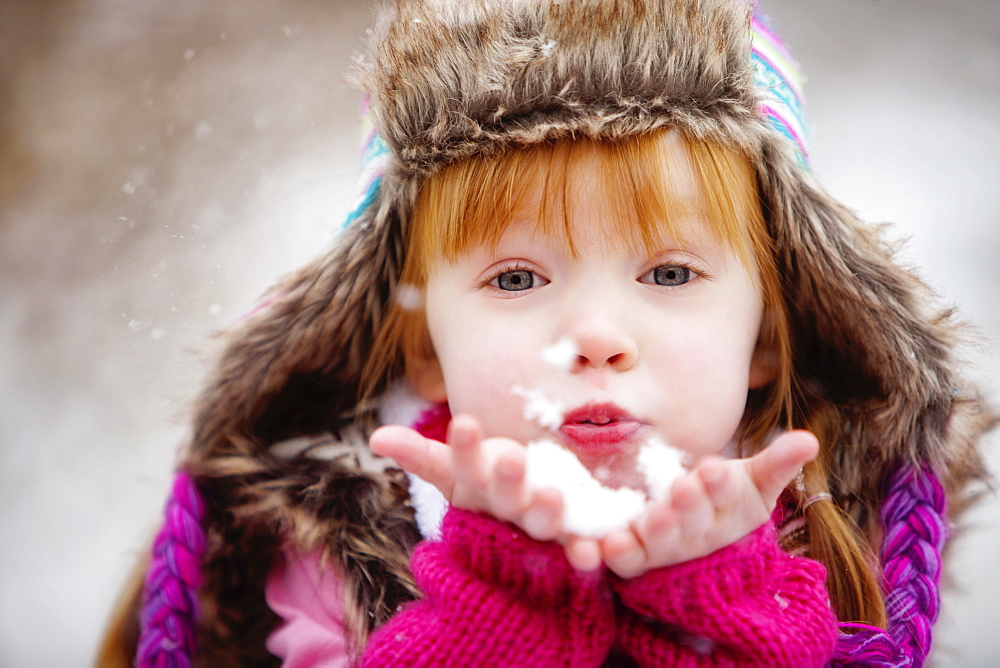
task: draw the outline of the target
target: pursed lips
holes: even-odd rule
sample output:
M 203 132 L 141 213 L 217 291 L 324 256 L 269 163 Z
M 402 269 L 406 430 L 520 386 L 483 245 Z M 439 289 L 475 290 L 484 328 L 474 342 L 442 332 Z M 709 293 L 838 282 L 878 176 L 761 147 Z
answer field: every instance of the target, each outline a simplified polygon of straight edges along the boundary
M 582 454 L 599 455 L 616 453 L 636 441 L 637 434 L 646 424 L 614 403 L 591 403 L 565 413 L 563 425 L 557 431 L 567 447 Z

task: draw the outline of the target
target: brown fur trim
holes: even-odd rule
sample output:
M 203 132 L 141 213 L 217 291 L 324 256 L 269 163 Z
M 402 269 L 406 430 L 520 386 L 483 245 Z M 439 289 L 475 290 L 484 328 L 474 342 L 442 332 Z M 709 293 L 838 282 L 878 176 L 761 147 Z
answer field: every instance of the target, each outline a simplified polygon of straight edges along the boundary
M 645 0 L 574 0 L 570 2 L 527 2 L 484 0 L 453 2 L 400 0 L 374 29 L 370 63 L 359 76 L 371 96 L 378 129 L 409 172 L 423 175 L 461 157 L 574 136 L 622 138 L 669 126 L 683 127 L 695 136 L 745 148 L 755 145 L 744 126 L 755 121 L 755 94 L 749 62 L 749 3 L 721 0 L 651 1 Z
M 357 646 L 362 646 L 369 632 L 393 615 L 400 605 L 418 595 L 408 568 L 408 555 L 419 539 L 408 499 L 408 481 L 399 469 L 368 472 L 349 447 L 344 455 L 332 461 L 311 459 L 308 452 L 289 461 L 263 456 L 206 461 L 192 469 L 208 508 L 209 548 L 204 567 L 206 583 L 202 593 L 203 615 L 198 657 L 207 665 L 261 665 L 269 656 L 262 644 L 277 620 L 263 599 L 263 584 L 283 543 L 305 552 L 318 549 L 344 578 L 346 618 Z M 334 442 L 328 437 L 316 440 L 316 444 Z

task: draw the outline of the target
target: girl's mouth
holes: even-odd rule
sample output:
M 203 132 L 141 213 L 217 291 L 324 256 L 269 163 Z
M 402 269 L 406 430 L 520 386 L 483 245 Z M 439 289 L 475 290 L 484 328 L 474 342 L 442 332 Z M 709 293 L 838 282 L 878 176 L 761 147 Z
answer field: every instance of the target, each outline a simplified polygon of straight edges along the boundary
M 627 446 L 637 441 L 636 435 L 645 426 L 643 422 L 616 405 L 609 403 L 593 403 L 573 410 L 565 414 L 563 423 L 557 432 L 567 447 L 581 454 L 598 455 L 611 455 L 619 452 Z

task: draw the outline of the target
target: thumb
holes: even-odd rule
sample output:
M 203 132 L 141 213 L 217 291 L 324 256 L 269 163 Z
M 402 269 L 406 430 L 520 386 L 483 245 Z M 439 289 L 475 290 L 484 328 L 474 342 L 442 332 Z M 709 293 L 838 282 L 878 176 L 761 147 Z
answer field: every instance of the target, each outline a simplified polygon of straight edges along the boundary
M 819 452 L 819 444 L 817 438 L 810 432 L 803 430 L 792 430 L 779 435 L 762 451 L 749 460 L 750 475 L 761 496 L 770 504 L 774 503 L 782 491 L 795 477 L 804 465 L 813 460 Z

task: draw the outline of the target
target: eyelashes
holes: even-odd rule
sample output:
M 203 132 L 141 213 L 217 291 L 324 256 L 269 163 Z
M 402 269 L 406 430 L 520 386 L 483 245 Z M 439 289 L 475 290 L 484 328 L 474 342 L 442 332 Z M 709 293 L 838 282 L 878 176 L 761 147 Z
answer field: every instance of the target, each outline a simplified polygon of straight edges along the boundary
M 522 261 L 511 261 L 504 263 L 498 268 L 490 273 L 480 284 L 481 288 L 488 289 L 503 297 L 512 297 L 548 285 L 551 281 L 538 272 L 534 266 Z M 636 279 L 639 283 L 667 288 L 681 289 L 700 279 L 711 279 L 712 275 L 690 262 L 673 260 L 655 265 Z
M 550 281 L 542 276 L 533 268 L 524 263 L 512 262 L 503 265 L 489 276 L 483 283 L 483 287 L 487 287 L 503 293 L 513 293 L 524 292 L 530 289 L 547 285 Z
M 657 265 L 638 278 L 640 283 L 670 287 L 682 287 L 700 278 L 711 278 L 706 272 L 686 262 L 672 261 Z

